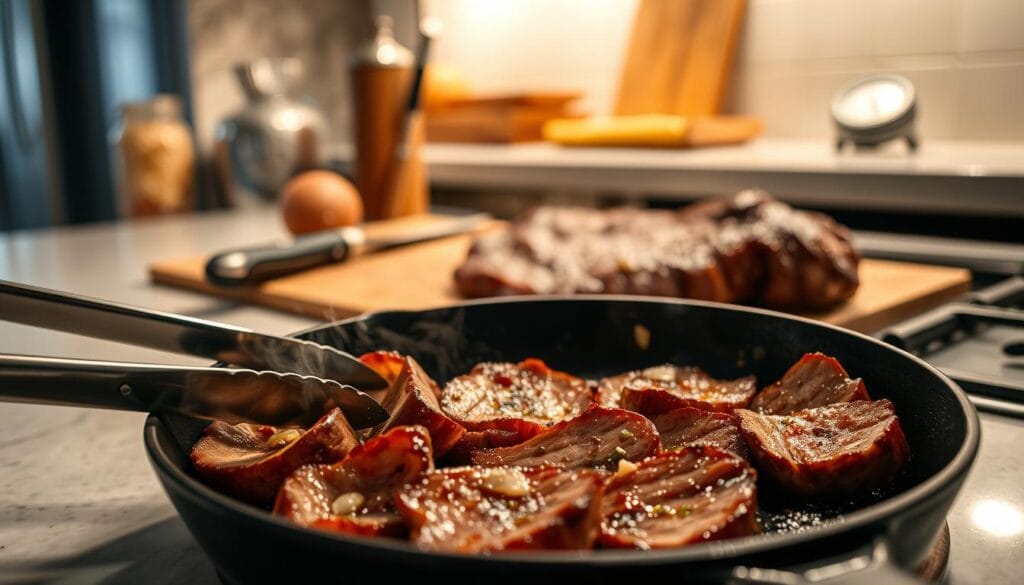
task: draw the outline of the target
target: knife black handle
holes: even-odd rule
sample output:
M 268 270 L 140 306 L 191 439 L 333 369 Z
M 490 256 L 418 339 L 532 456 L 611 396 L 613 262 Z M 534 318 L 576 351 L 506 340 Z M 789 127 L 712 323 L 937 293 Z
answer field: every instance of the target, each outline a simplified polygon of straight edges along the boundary
M 208 281 L 219 286 L 232 287 L 255 284 L 268 280 L 343 260 L 348 256 L 350 247 L 343 234 L 334 230 L 299 237 L 287 245 L 271 245 L 223 252 L 215 255 L 206 263 L 205 274 Z

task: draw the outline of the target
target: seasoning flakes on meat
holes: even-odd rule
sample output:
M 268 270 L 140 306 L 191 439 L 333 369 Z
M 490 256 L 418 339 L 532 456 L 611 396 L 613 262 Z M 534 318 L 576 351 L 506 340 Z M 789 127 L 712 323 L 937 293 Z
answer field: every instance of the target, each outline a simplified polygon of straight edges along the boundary
M 679 547 L 702 542 L 749 535 L 759 531 L 756 515 L 757 502 L 756 472 L 747 462 L 732 453 L 705 446 L 692 446 L 646 459 L 631 469 L 617 475 L 607 484 L 602 506 L 602 526 L 600 545 L 609 548 L 657 549 Z
M 863 495 L 889 484 L 910 459 L 909 447 L 891 402 L 887 400 L 845 402 L 796 412 L 790 415 L 765 415 L 746 410 L 737 410 L 740 430 L 758 467 L 786 489 L 803 495 L 827 499 Z
M 372 430 L 371 436 L 375 436 L 397 427 L 409 425 L 421 425 L 429 431 L 435 457 L 440 457 L 447 453 L 464 435 L 466 429 L 442 412 L 433 388 L 437 385 L 413 358 L 406 356 L 400 373 L 381 402 L 382 406 L 390 413 L 388 420 Z
M 591 390 L 583 379 L 549 368 L 542 360 L 531 358 L 518 363 L 480 363 L 468 374 L 449 381 L 443 389 L 441 403 L 443 411 L 469 430 L 503 429 L 519 433 L 524 422 L 534 426 L 537 433 L 546 426 L 577 415 L 591 403 Z
M 650 417 L 658 431 L 663 451 L 669 451 L 692 445 L 707 445 L 732 452 L 749 460 L 749 452 L 740 434 L 735 416 L 731 414 L 713 412 L 695 408 L 685 407 Z
M 713 378 L 700 368 L 675 366 L 667 364 L 629 372 L 600 380 L 596 397 L 599 404 L 607 406 L 617 406 L 648 415 L 657 414 L 684 407 L 692 407 L 724 412 L 747 407 L 756 392 L 756 383 L 753 375 L 731 380 L 721 380 Z
M 215 489 L 244 501 L 258 505 L 270 504 L 287 476 L 303 465 L 318 463 L 334 463 L 342 458 L 360 442 L 339 409 L 334 409 L 305 431 L 298 428 L 283 428 L 245 423 L 233 425 L 221 421 L 211 422 L 193 448 L 190 455 L 194 471 L 204 482 Z
M 536 207 L 513 221 L 505 231 L 478 237 L 462 265 L 454 273 L 456 287 L 462 296 L 479 297 L 513 294 L 621 293 L 693 298 L 729 302 L 752 302 L 776 307 L 814 309 L 830 307 L 851 297 L 859 285 L 857 270 L 860 259 L 848 230 L 825 215 L 793 209 L 762 191 L 748 190 L 733 195 L 688 206 L 676 211 L 621 208 L 604 210 L 547 206 Z
M 470 456 L 475 465 L 492 466 L 512 465 L 525 466 L 548 465 L 563 468 L 578 468 L 589 467 L 615 470 L 620 460 L 636 461 L 657 453 L 660 447 L 657 431 L 651 421 L 639 414 L 621 409 L 605 408 L 595 404 L 573 419 L 559 423 L 535 437 L 515 446 L 477 451 Z
M 412 542 L 423 550 L 469 553 L 530 549 L 575 549 L 590 548 L 598 534 L 604 473 L 594 470 L 562 470 L 548 467 L 534 468 L 499 467 L 493 468 L 463 467 L 438 470 L 403 488 L 396 499 L 397 507 L 410 528 Z
M 341 461 L 333 465 L 308 465 L 300 468 L 287 478 L 278 493 L 273 512 L 299 524 L 323 529 L 365 535 L 403 537 L 407 530 L 393 503 L 396 490 L 434 470 L 430 436 L 425 428 L 418 426 L 403 426 L 395 428 L 356 447 Z
M 871 400 L 862 379 L 850 379 L 848 374 L 841 364 L 835 358 L 819 353 L 807 353 L 797 363 L 790 367 L 780 380 L 765 388 L 752 399 L 749 409 L 765 414 L 790 414 L 800 410 L 818 407 L 836 403 L 860 400 Z

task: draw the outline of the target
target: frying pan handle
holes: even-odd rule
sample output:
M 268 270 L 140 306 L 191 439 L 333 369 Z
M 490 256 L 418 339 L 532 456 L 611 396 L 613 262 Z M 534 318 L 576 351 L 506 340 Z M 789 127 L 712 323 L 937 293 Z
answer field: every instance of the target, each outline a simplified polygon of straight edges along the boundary
M 833 558 L 826 564 L 796 567 L 788 570 L 765 569 L 741 566 L 735 567 L 728 581 L 730 585 L 868 585 L 890 584 L 899 585 L 920 585 L 923 581 L 893 562 L 888 541 L 885 537 L 880 537 L 871 544 L 854 551 L 844 558 L 838 559 Z

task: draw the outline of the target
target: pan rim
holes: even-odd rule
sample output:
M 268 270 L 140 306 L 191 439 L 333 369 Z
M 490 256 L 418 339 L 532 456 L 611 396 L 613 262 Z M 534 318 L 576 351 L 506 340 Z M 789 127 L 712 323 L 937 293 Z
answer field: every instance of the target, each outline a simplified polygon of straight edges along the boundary
M 435 562 L 473 562 L 497 566 L 508 564 L 604 566 L 719 562 L 791 547 L 813 540 L 841 537 L 890 520 L 904 510 L 935 496 L 968 472 L 976 457 L 980 441 L 980 423 L 978 413 L 961 388 L 936 368 L 914 355 L 862 333 L 805 317 L 761 308 L 706 301 L 635 295 L 578 294 L 574 295 L 525 295 L 473 300 L 425 309 L 376 311 L 308 328 L 290 335 L 300 336 L 337 326 L 369 321 L 386 315 L 423 313 L 467 307 L 513 303 L 576 302 L 618 302 L 689 306 L 721 311 L 740 312 L 800 322 L 813 327 L 821 327 L 854 337 L 896 353 L 939 379 L 956 399 L 965 417 L 965 438 L 958 451 L 942 469 L 907 491 L 843 516 L 840 520 L 792 533 L 763 534 L 698 544 L 675 549 L 653 550 L 608 550 L 552 551 L 491 555 L 423 551 L 408 542 L 353 536 L 303 527 L 215 491 L 174 465 L 156 440 L 164 424 L 158 415 L 150 415 L 145 424 L 144 441 L 151 463 L 161 475 L 191 497 L 201 499 L 206 507 L 211 505 L 294 534 L 298 537 L 327 539 L 343 546 L 405 554 Z

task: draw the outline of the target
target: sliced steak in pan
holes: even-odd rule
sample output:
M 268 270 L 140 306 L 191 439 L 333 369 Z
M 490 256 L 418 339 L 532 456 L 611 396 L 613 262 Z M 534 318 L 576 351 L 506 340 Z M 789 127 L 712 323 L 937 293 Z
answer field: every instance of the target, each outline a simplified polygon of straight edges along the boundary
M 451 449 L 461 438 L 465 432 L 464 428 L 442 412 L 433 389 L 436 385 L 413 358 L 405 357 L 401 372 L 381 403 L 390 413 L 389 419 L 371 431 L 371 436 L 375 436 L 397 427 L 409 425 L 421 425 L 429 431 L 435 457 L 441 457 Z
M 359 361 L 372 369 L 388 382 L 388 388 L 368 392 L 374 399 L 380 402 L 385 398 L 389 390 L 398 380 L 405 365 L 405 356 L 393 351 L 373 351 L 359 356 Z
M 606 469 L 615 469 L 620 460 L 637 461 L 658 452 L 660 444 L 654 424 L 645 417 L 629 411 L 593 405 L 577 417 L 557 424 L 544 432 L 516 446 L 476 451 L 470 456 L 475 465 L 494 466 L 513 465 L 526 466 L 547 465 L 564 468 L 592 467 Z
M 828 499 L 850 496 L 862 496 L 889 484 L 909 459 L 909 448 L 893 406 L 889 400 L 845 402 L 796 412 L 791 415 L 764 415 L 748 410 L 737 410 L 740 430 L 759 469 L 787 489 L 805 495 Z
M 749 453 L 738 429 L 735 416 L 731 414 L 713 412 L 689 407 L 685 407 L 650 417 L 658 431 L 663 451 L 669 451 L 692 445 L 706 445 L 732 452 L 744 458 L 749 458 Z
M 667 364 L 634 371 L 603 379 L 598 384 L 597 401 L 604 406 L 617 406 L 646 414 L 655 414 L 687 406 L 725 412 L 738 408 L 745 408 L 756 393 L 756 382 L 752 375 L 733 380 L 720 380 L 713 378 L 700 368 L 675 366 Z
M 355 448 L 339 463 L 332 465 L 308 465 L 300 468 L 287 478 L 278 493 L 273 512 L 302 525 L 357 534 L 372 535 L 403 536 L 405 532 L 404 524 L 396 512 L 393 503 L 395 492 L 402 486 L 433 470 L 430 436 L 425 428 L 418 426 L 405 426 L 395 428 Z
M 443 411 L 469 430 L 503 429 L 518 432 L 524 421 L 535 426 L 536 430 L 576 415 L 591 403 L 591 390 L 585 381 L 569 374 L 551 369 L 542 360 L 530 358 L 518 363 L 481 363 L 474 367 L 469 374 L 450 380 L 443 389 L 441 403 Z
M 517 427 L 510 426 L 503 429 L 488 429 L 481 431 L 467 431 L 445 457 L 443 463 L 447 466 L 453 466 L 468 465 L 472 463 L 472 454 L 478 451 L 496 448 L 518 445 L 542 432 L 546 427 L 540 427 L 522 420 L 522 424 Z
M 190 456 L 194 471 L 203 481 L 215 489 L 244 501 L 258 505 L 271 504 L 284 479 L 300 466 L 316 463 L 334 463 L 342 458 L 360 442 L 339 409 L 334 409 L 305 431 L 298 428 L 280 428 L 246 423 L 232 425 L 218 420 L 210 424 L 192 449 Z
M 862 379 L 850 379 L 846 371 L 835 358 L 819 353 L 807 353 L 797 363 L 790 367 L 780 380 L 765 388 L 753 398 L 748 408 L 766 414 L 788 414 L 804 409 L 818 407 L 836 403 L 870 399 Z
M 752 534 L 758 531 L 756 516 L 757 499 L 756 472 L 747 462 L 733 454 L 713 447 L 695 446 L 643 460 L 634 470 L 616 475 L 607 485 L 602 506 L 602 529 L 600 544 L 605 547 L 650 549 L 678 547 L 696 543 Z
M 575 549 L 591 547 L 598 533 L 604 473 L 593 470 L 561 470 L 553 468 L 470 468 L 465 467 L 439 470 L 404 488 L 399 492 L 396 502 L 400 512 L 410 527 L 412 542 L 424 550 L 468 553 L 524 549 Z

